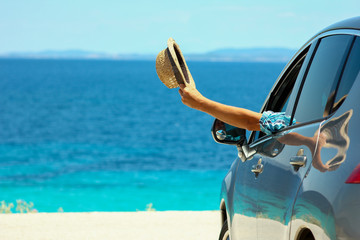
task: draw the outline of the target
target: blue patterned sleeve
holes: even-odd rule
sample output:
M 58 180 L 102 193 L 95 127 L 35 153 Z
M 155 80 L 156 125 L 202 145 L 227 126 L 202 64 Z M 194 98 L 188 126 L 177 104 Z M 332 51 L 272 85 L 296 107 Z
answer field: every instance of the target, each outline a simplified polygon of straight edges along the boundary
M 285 114 L 285 112 L 280 112 L 265 111 L 262 115 L 259 122 L 261 131 L 268 135 L 278 132 L 284 128 L 290 125 L 290 123 L 291 117 Z M 294 118 L 292 124 L 293 124 L 297 123 L 295 119 Z

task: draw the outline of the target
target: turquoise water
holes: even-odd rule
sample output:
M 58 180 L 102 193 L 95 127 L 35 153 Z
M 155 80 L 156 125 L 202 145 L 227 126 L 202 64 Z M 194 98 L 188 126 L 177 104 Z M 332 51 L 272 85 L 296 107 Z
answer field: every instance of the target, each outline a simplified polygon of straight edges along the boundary
M 42 211 L 56 211 L 61 207 L 65 211 L 128 211 L 145 210 L 147 205 L 151 203 L 156 210 L 203 210 L 216 209 L 219 207 L 218 198 L 221 181 L 225 171 L 183 171 L 147 171 L 97 172 L 85 172 L 68 174 L 57 177 L 45 182 L 38 183 L 28 186 L 10 186 L 2 187 L 2 191 L 7 193 L 7 195 L 17 199 L 28 199 L 33 201 L 37 205 L 34 207 Z
M 221 182 L 237 153 L 235 147 L 216 144 L 209 133 L 214 118 L 188 108 L 181 103 L 177 90 L 167 89 L 156 76 L 154 61 L 95 61 L 73 60 L 0 60 L 0 169 L 0 200 L 15 202 L 18 198 L 33 203 L 39 212 L 56 212 L 60 207 L 66 212 L 93 211 L 129 211 L 144 210 L 149 202 L 157 210 L 211 210 L 218 209 Z M 272 85 L 283 67 L 284 63 L 232 63 L 188 62 L 198 89 L 206 96 L 224 103 L 243 107 L 258 111 Z

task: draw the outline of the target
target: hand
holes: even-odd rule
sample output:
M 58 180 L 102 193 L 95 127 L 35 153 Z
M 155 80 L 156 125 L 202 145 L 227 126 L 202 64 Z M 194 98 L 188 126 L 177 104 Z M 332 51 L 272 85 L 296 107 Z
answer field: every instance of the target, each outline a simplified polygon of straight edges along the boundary
M 182 102 L 189 107 L 199 110 L 201 110 L 203 104 L 207 99 L 203 96 L 200 93 L 197 89 L 191 86 L 185 86 L 184 84 L 180 84 L 179 94 L 180 93 Z

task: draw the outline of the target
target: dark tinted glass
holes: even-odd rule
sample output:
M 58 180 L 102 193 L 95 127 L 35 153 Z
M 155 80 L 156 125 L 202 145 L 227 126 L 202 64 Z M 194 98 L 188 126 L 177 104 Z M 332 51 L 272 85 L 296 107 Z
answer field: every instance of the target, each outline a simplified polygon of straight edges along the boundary
M 348 59 L 342 76 L 339 85 L 334 103 L 332 112 L 336 111 L 340 106 L 343 102 L 347 96 L 355 80 L 359 73 L 360 69 L 360 38 L 357 38 L 355 41 L 351 51 Z
M 323 38 L 320 42 L 307 74 L 305 82 L 303 86 L 296 110 L 295 116 L 296 122 L 304 122 L 319 119 L 327 115 L 329 113 L 326 109 L 331 94 L 333 99 L 335 89 L 341 73 L 343 66 L 353 39 L 353 37 L 348 35 L 337 35 Z

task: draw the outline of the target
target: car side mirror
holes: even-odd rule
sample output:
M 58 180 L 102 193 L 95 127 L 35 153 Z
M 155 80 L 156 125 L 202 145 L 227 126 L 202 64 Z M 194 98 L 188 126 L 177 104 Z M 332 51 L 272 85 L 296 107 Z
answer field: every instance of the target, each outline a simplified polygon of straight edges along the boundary
M 246 139 L 246 130 L 244 129 L 238 128 L 223 122 L 218 119 L 215 119 L 215 120 L 212 127 L 212 135 L 214 139 L 217 143 L 227 144 L 234 145 L 242 145 L 243 143 Z
M 244 129 L 238 128 L 223 122 L 218 119 L 215 119 L 215 120 L 212 127 L 212 135 L 214 139 L 217 143 L 236 145 L 238 151 L 238 155 L 239 157 L 243 162 L 247 160 L 247 159 L 251 159 L 252 157 L 256 152 L 256 150 L 254 149 L 249 148 L 246 137 L 246 130 Z

